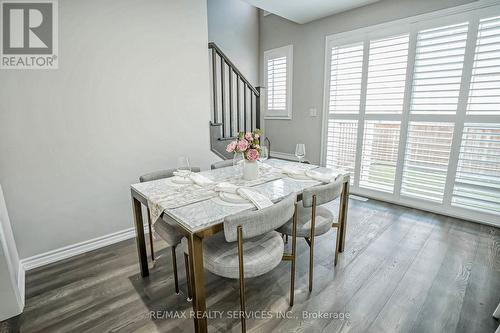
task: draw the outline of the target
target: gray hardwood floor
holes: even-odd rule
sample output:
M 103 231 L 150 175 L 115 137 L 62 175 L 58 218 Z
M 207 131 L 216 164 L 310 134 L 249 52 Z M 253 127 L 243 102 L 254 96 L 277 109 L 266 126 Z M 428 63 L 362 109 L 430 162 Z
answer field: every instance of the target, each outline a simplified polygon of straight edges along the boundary
M 318 238 L 316 245 L 314 290 L 309 294 L 307 286 L 308 249 L 304 240 L 299 240 L 295 304 L 293 308 L 288 308 L 289 262 L 283 262 L 273 271 L 263 276 L 247 280 L 247 311 L 272 311 L 273 318 L 247 320 L 248 331 L 261 332 L 494 332 L 499 323 L 491 316 L 500 299 L 500 229 L 371 200 L 364 202 L 350 199 L 346 250 L 340 257 L 337 267 L 333 267 L 334 230 Z M 191 305 L 183 295 L 175 295 L 174 290 L 170 252 L 159 239 L 155 244 L 159 258 L 148 279 L 140 278 L 134 239 L 120 243 L 28 272 L 26 278 L 26 306 L 23 314 L 1 324 L 1 332 L 193 332 L 193 324 L 191 319 L 152 319 L 150 311 L 191 311 Z M 229 311 L 239 310 L 238 281 L 218 277 L 206 272 L 207 310 L 225 311 L 225 318 L 209 319 L 209 332 L 240 331 L 239 319 L 228 318 Z M 181 287 L 184 294 L 186 289 L 182 254 L 178 251 L 178 259 Z M 344 315 L 344 319 L 332 318 L 314 318 L 316 314 Z M 287 313 L 287 319 L 276 318 L 276 313 Z

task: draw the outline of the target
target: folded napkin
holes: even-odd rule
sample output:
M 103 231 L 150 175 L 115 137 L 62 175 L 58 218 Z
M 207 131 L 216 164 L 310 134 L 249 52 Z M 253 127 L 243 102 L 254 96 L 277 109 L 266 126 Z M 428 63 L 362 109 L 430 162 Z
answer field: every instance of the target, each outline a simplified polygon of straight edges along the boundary
M 218 183 L 215 187 L 214 190 L 218 192 L 223 192 L 237 194 L 238 186 L 235 185 L 227 182 L 220 182 L 222 183 Z
M 325 183 L 329 183 L 335 180 L 342 173 L 330 172 L 323 173 L 310 169 L 303 169 L 291 166 L 286 166 L 282 168 L 282 172 L 289 175 L 294 176 L 303 176 L 315 180 Z
M 335 180 L 340 174 L 341 173 L 330 172 L 326 173 L 322 173 L 314 170 L 305 170 L 305 175 L 312 179 L 326 183 L 329 183 Z
M 214 184 L 214 182 L 206 177 L 198 173 L 191 173 L 189 176 L 190 179 L 196 184 L 203 187 L 213 184 Z
M 253 203 L 257 209 L 262 209 L 273 205 L 273 202 L 266 196 L 254 190 L 248 188 L 235 186 L 236 185 L 225 182 L 223 182 L 216 185 L 215 191 L 222 192 L 237 194 L 243 198 Z
M 187 174 L 180 172 L 174 172 L 174 175 L 179 177 L 186 178 L 190 180 L 194 183 L 202 187 L 205 187 L 209 185 L 214 184 L 214 182 L 206 177 L 198 173 L 190 172 L 192 173 Z

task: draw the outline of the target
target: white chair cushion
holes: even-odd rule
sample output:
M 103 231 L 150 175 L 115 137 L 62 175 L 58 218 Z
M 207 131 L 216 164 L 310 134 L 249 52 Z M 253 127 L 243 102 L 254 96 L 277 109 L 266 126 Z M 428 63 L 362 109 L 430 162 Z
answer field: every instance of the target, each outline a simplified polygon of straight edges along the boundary
M 324 207 L 318 206 L 316 210 L 315 232 L 315 236 L 323 234 L 329 231 L 332 224 L 336 219 L 332 212 L 328 209 Z M 297 237 L 309 237 L 311 228 L 311 216 L 312 208 L 310 207 L 306 208 L 301 205 L 298 205 L 297 235 Z M 278 232 L 289 235 L 292 235 L 292 231 L 293 221 L 291 220 L 277 230 Z
M 243 258 L 244 264 L 244 274 L 245 278 L 259 276 L 268 272 L 274 268 L 281 262 L 284 251 L 284 245 L 282 237 L 274 230 L 263 235 L 244 240 L 243 244 L 244 254 Z M 206 269 L 214 274 L 225 277 L 235 279 L 239 278 L 238 242 L 227 242 L 224 237 L 224 233 L 222 232 L 203 240 L 204 266 Z M 181 244 L 185 253 L 188 253 L 188 248 L 187 239 L 183 238 Z
M 183 235 L 179 233 L 176 229 L 165 220 L 171 220 L 171 218 L 164 214 L 163 219 L 159 219 L 154 225 L 154 231 L 166 242 L 168 247 L 177 246 L 181 241 Z M 171 222 L 175 224 L 176 222 L 172 220 Z

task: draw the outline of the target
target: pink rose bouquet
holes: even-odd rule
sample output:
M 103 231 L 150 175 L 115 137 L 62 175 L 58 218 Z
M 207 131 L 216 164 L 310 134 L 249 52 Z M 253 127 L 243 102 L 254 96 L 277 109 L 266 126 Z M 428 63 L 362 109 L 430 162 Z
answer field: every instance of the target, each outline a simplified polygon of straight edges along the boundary
M 258 129 L 252 132 L 240 132 L 235 140 L 229 143 L 226 148 L 226 152 L 243 153 L 245 159 L 249 161 L 256 161 L 260 156 L 260 142 L 259 140 L 262 134 L 261 130 Z
M 259 157 L 259 151 L 256 149 L 249 149 L 246 154 L 246 156 L 247 160 L 252 161 L 256 161 Z

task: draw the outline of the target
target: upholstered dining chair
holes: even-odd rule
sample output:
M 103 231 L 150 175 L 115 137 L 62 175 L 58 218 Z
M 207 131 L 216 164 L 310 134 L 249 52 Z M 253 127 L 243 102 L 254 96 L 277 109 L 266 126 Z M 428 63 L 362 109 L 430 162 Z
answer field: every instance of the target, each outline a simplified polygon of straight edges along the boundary
M 240 289 L 240 301 L 241 311 L 245 312 L 245 278 L 250 278 L 262 275 L 274 269 L 282 260 L 291 261 L 290 300 L 290 306 L 293 306 L 294 296 L 296 245 L 295 229 L 297 225 L 296 218 L 297 207 L 295 194 L 291 194 L 279 202 L 269 207 L 259 210 L 240 213 L 226 217 L 223 222 L 224 231 L 204 240 L 203 245 L 203 255 L 204 267 L 213 274 L 232 279 L 239 279 Z M 280 234 L 274 230 L 291 220 L 295 221 L 292 224 L 292 253 L 284 253 L 284 243 Z M 182 245 L 184 252 L 188 254 L 188 239 L 182 238 Z M 244 316 L 241 316 L 242 333 L 246 331 L 246 322 Z
M 309 246 L 310 251 L 309 256 L 309 291 L 312 291 L 314 262 L 314 249 L 315 237 L 327 233 L 332 228 L 337 228 L 337 232 L 335 252 L 334 265 L 336 266 L 338 259 L 340 240 L 340 224 L 338 220 L 330 210 L 321 206 L 336 199 L 340 196 L 342 189 L 343 181 L 342 177 L 338 177 L 335 181 L 325 185 L 318 185 L 303 191 L 302 201 L 302 205 L 298 205 L 297 220 L 298 218 L 296 236 L 304 238 Z M 290 235 L 293 233 L 293 221 L 289 222 L 276 230 L 283 234 Z
M 210 165 L 212 170 L 214 169 L 225 168 L 223 167 L 233 166 L 233 160 L 232 159 L 226 160 L 216 162 Z
M 183 236 L 173 227 L 171 225 L 176 223 L 169 224 L 166 220 L 171 219 L 169 216 L 164 216 L 163 218 L 155 223 L 155 232 L 167 243 L 167 247 L 171 247 L 172 259 L 174 274 L 175 292 L 179 295 L 179 289 L 176 256 L 176 248 Z M 163 170 L 157 171 L 140 176 L 139 180 L 141 183 L 160 179 L 173 177 L 176 169 L 167 169 Z M 151 257 L 152 261 L 155 261 L 152 227 L 152 222 L 150 218 L 150 212 L 148 207 L 147 212 Z M 200 167 L 191 167 L 191 172 L 200 172 Z

